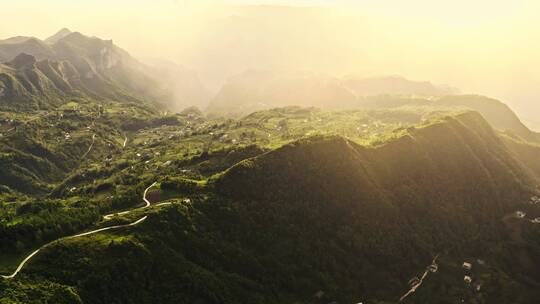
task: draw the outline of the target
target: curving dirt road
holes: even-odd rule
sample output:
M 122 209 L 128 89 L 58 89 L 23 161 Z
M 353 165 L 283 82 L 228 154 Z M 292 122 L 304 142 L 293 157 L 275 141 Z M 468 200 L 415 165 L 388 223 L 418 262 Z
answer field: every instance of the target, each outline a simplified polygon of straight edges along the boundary
M 89 154 L 92 149 L 95 142 L 95 139 L 96 135 L 94 134 L 93 133 L 92 140 L 91 144 L 86 152 L 82 155 L 81 159 L 85 159 L 85 157 Z
M 37 254 L 43 249 L 58 241 L 68 239 L 76 238 L 93 234 L 98 233 L 104 231 L 118 229 L 127 227 L 134 226 L 146 220 L 147 216 L 145 216 L 131 223 L 123 225 L 116 225 L 102 228 L 70 236 L 62 237 L 45 244 L 30 254 L 20 263 L 15 271 L 10 275 L 0 275 L 3 279 L 11 279 L 15 277 L 22 269 L 29 260 Z M 135 208 L 130 210 L 119 213 L 115 213 L 103 216 L 103 218 L 106 219 L 112 218 L 115 214 L 126 214 L 139 209 L 144 209 L 150 206 L 150 203 L 146 197 L 147 193 L 149 189 L 156 185 L 156 181 L 153 184 L 146 188 L 143 194 L 143 201 L 145 202 L 145 206 L 139 208 Z
M 422 284 L 424 280 L 428 275 L 430 273 L 429 266 L 432 265 L 436 264 L 436 262 L 439 256 L 439 254 L 437 254 L 432 261 L 433 262 L 429 265 L 428 266 L 423 274 L 420 279 L 418 283 L 411 287 L 412 288 L 399 299 L 399 302 L 401 302 L 405 299 L 411 294 L 415 292 Z
M 62 240 L 75 238 L 89 235 L 104 231 L 109 230 L 117 229 L 136 225 L 146 220 L 147 216 L 145 216 L 140 219 L 129 224 L 122 225 L 118 225 L 102 228 L 86 232 L 71 236 L 63 237 L 50 242 L 42 246 L 38 249 L 33 252 L 29 255 L 20 263 L 15 271 L 10 275 L 1 275 L 2 278 L 9 279 L 14 278 L 22 269 L 27 262 L 44 248 L 58 241 Z
M 108 214 L 103 216 L 103 219 L 106 220 L 110 219 L 117 215 L 124 215 L 129 213 L 135 210 L 148 208 L 150 206 L 150 202 L 146 197 L 148 190 L 153 187 L 158 183 L 156 182 L 154 182 L 148 187 L 144 190 L 143 196 L 143 200 L 145 204 L 143 207 L 131 209 L 126 211 Z

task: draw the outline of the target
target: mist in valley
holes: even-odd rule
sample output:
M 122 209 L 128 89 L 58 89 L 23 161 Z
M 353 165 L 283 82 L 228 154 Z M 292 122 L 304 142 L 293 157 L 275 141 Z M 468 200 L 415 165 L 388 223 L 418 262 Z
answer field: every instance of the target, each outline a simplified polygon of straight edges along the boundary
M 50 0 L 17 0 L 0 2 L 0 294 L 0 303 L 210 303 L 287 303 L 310 304 L 339 303 L 536 303 L 540 292 L 540 228 L 540 78 L 539 3 L 532 0 L 499 1 L 367 0 Z
M 508 2 L 502 1 L 456 1 L 445 3 L 421 0 L 409 1 L 385 1 L 375 4 L 370 1 L 191 1 L 171 0 L 149 1 L 116 1 L 112 3 L 101 0 L 88 2 L 55 0 L 46 2 L 22 0 L 3 9 L 5 24 L 0 30 L 0 37 L 8 38 L 17 34 L 45 38 L 64 27 L 89 35 L 112 40 L 138 59 L 149 64 L 169 62 L 166 77 L 178 77 L 178 82 L 191 82 L 190 87 L 200 87 L 201 93 L 191 94 L 186 102 L 205 107 L 220 90 L 230 77 L 252 70 L 270 71 L 278 74 L 299 72 L 340 79 L 397 76 L 458 88 L 460 93 L 481 94 L 499 99 L 510 105 L 530 127 L 540 129 L 540 106 L 537 101 L 540 96 L 540 72 L 532 67 L 540 65 L 540 42 L 530 38 L 538 36 L 540 27 L 536 13 L 540 8 L 537 2 L 524 0 Z

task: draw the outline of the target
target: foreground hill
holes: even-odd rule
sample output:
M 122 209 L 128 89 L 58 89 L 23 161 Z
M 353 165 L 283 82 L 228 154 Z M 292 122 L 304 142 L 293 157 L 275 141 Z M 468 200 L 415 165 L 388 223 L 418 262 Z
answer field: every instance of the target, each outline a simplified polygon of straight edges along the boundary
M 19 284 L 41 284 L 37 289 L 56 296 L 60 303 L 156 303 L 281 303 L 285 302 L 314 303 L 340 302 L 393 303 L 408 289 L 407 282 L 439 254 L 439 271 L 429 277 L 416 294 L 405 300 L 414 303 L 454 303 L 462 299 L 484 303 L 494 302 L 533 303 L 539 293 L 532 287 L 540 281 L 538 226 L 525 221 L 507 226 L 504 219 L 518 209 L 525 208 L 530 197 L 535 194 L 537 182 L 483 118 L 475 113 L 466 113 L 395 131 L 394 139 L 368 146 L 361 146 L 339 136 L 321 136 L 309 137 L 256 156 L 244 160 L 210 179 L 189 182 L 180 170 L 173 167 L 161 170 L 161 193 L 176 196 L 171 205 L 155 206 L 128 216 L 126 222 L 148 214 L 146 221 L 129 229 L 59 242 L 47 248 L 22 272 Z M 473 280 L 483 286 L 479 292 L 463 282 L 463 260 L 474 261 Z M 27 299 L 29 293 L 15 283 L 7 282 L 2 285 L 9 293 L 8 299 Z M 191 160 L 207 164 L 220 154 L 207 154 Z M 475 260 L 481 260 L 490 267 L 479 266 Z

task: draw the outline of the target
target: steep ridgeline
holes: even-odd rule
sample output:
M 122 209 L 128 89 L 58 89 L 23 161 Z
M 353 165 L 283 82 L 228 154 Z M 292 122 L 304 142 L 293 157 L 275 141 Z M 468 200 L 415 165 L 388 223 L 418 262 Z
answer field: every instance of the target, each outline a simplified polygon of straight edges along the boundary
M 519 118 L 508 105 L 498 100 L 482 96 L 471 95 L 458 96 L 448 96 L 436 101 L 437 104 L 443 106 L 462 106 L 480 112 L 489 123 L 496 128 L 504 131 L 508 131 L 522 138 L 527 141 L 531 141 L 540 143 L 540 133 L 532 131 L 523 124 Z
M 540 145 L 538 144 L 530 143 L 518 140 L 507 136 L 502 136 L 504 141 L 509 150 L 513 152 L 516 158 L 517 159 L 522 162 L 524 167 L 528 169 L 534 175 L 540 180 Z
M 352 190 L 347 183 L 358 185 L 358 199 L 363 200 L 376 198 L 389 203 L 394 202 L 396 197 L 403 197 L 396 192 L 396 187 L 422 190 L 419 198 L 432 199 L 438 193 L 444 198 L 443 194 L 455 187 L 462 189 L 474 189 L 479 187 L 498 196 L 503 193 L 502 189 L 513 185 L 517 190 L 531 185 L 531 177 L 523 173 L 523 169 L 507 150 L 498 136 L 477 112 L 468 112 L 454 117 L 449 117 L 440 122 L 414 128 L 407 129 L 407 135 L 383 145 L 375 147 L 363 147 L 339 137 L 319 138 L 302 140 L 255 159 L 245 161 L 227 171 L 219 182 L 220 188 L 236 198 L 262 198 L 285 195 L 319 195 L 318 191 L 281 192 L 273 188 L 277 185 L 284 185 L 286 189 L 293 190 L 285 185 L 294 184 L 299 190 L 318 189 L 325 193 L 342 192 L 330 190 L 345 187 Z M 330 173 L 339 174 L 349 178 L 323 178 Z M 311 184 L 312 181 L 323 182 L 321 185 Z M 254 183 L 246 186 L 244 182 Z M 486 175 L 492 178 L 486 180 Z M 241 178 L 249 175 L 248 179 Z
M 68 92 L 71 91 L 71 87 L 64 76 L 64 71 L 70 67 L 66 63 L 50 62 L 46 59 L 38 63 L 35 57 L 25 53 L 21 53 L 11 61 L 3 65 L 0 65 L 0 108 L 5 109 L 23 110 L 45 108 L 52 106 L 57 106 L 62 103 Z
M 153 208 L 146 221 L 126 234 L 103 235 L 56 244 L 41 253 L 20 275 L 27 280 L 47 280 L 56 288 L 74 288 L 83 303 L 179 303 L 233 303 L 395 303 L 408 287 L 407 282 L 440 252 L 439 272 L 411 298 L 416 303 L 455 303 L 462 300 L 507 303 L 533 303 L 539 292 L 523 282 L 539 282 L 540 266 L 535 258 L 540 252 L 538 241 L 522 244 L 518 251 L 501 219 L 529 199 L 536 184 L 483 118 L 478 113 L 468 112 L 458 116 L 445 118 L 433 123 L 400 131 L 402 136 L 376 147 L 364 147 L 338 136 L 307 138 L 238 163 L 213 179 L 199 194 L 194 187 L 189 193 L 190 200 Z M 470 294 L 471 288 L 464 284 L 460 267 L 464 257 L 488 261 L 491 269 L 482 274 L 483 291 Z
M 0 109 L 12 109 L 21 110 L 50 108 L 56 106 L 69 98 L 84 97 L 101 100 L 136 101 L 140 102 L 148 100 L 161 103 L 173 103 L 178 88 L 172 88 L 173 79 L 160 81 L 158 71 L 139 62 L 110 40 L 104 40 L 64 29 L 44 41 L 34 38 L 21 37 L 0 41 Z M 189 75 L 190 79 L 197 75 Z M 195 87 L 192 91 L 201 88 Z
M 508 105 L 498 100 L 484 96 L 474 95 L 456 95 L 425 99 L 421 97 L 415 98 L 396 96 L 386 96 L 381 96 L 367 97 L 362 99 L 360 105 L 369 108 L 392 108 L 412 106 L 415 107 L 428 107 L 434 109 L 440 109 L 442 110 L 456 108 L 473 110 L 479 112 L 495 128 L 528 141 L 540 143 L 540 134 L 530 130 L 526 127 Z
M 26 53 L 31 54 L 39 60 L 50 58 L 54 57 L 54 52 L 52 49 L 52 47 L 45 42 L 33 37 L 20 36 L 2 40 L 0 40 L 0 63 L 7 62 L 11 61 L 21 53 Z
M 306 139 L 238 164 L 227 171 L 217 181 L 218 190 L 224 195 L 233 199 L 250 226 L 245 228 L 253 238 L 249 240 L 256 246 L 288 263 L 312 267 L 332 278 L 337 286 L 324 286 L 338 289 L 337 294 L 357 295 L 357 299 L 388 299 L 399 290 L 399 280 L 406 282 L 409 275 L 438 253 L 442 252 L 455 263 L 459 263 L 462 256 L 469 256 L 512 261 L 515 257 L 507 251 L 503 258 L 497 247 L 506 242 L 507 236 L 501 218 L 528 200 L 535 186 L 534 178 L 528 175 L 481 116 L 471 112 L 427 126 L 408 130 L 407 135 L 381 146 L 370 148 L 358 146 L 340 137 Z M 538 271 L 540 265 L 516 262 L 511 270 L 539 281 Z M 434 302 L 462 295 L 452 293 L 443 294 L 428 293 L 427 301 Z M 489 291 L 494 295 L 501 293 L 492 285 Z M 539 251 L 528 251 L 531 260 Z M 356 298 L 344 298 L 350 302 Z

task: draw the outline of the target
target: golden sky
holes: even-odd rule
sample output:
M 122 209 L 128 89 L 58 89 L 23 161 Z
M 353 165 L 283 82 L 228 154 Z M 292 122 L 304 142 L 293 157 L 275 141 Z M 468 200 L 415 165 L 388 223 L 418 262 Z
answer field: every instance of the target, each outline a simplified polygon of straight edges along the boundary
M 310 70 L 332 74 L 338 76 L 353 74 L 364 76 L 383 75 L 401 75 L 411 79 L 426 80 L 458 87 L 465 92 L 479 93 L 499 98 L 510 104 L 527 120 L 540 122 L 540 20 L 540 0 L 456 0 L 448 1 L 426 0 L 334 0 L 284 0 L 280 1 L 190 0 L 0 0 L 1 38 L 19 35 L 29 35 L 45 38 L 63 27 L 111 40 L 139 58 L 164 57 L 198 71 L 203 78 L 216 85 L 226 76 L 240 72 L 246 68 L 260 68 Z M 278 5 L 282 7 L 257 6 L 245 7 L 244 5 Z

